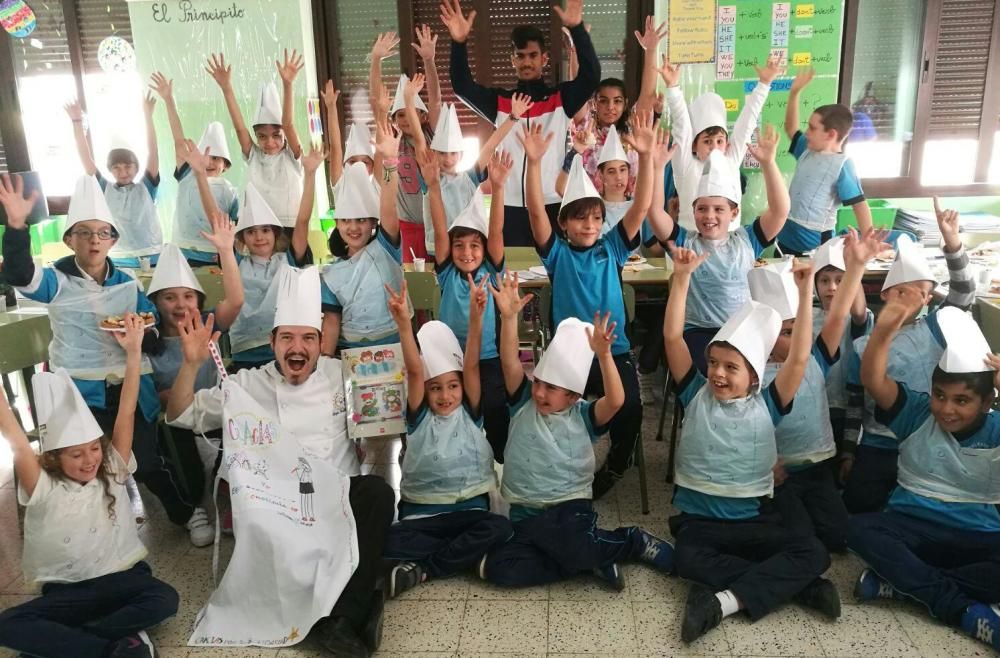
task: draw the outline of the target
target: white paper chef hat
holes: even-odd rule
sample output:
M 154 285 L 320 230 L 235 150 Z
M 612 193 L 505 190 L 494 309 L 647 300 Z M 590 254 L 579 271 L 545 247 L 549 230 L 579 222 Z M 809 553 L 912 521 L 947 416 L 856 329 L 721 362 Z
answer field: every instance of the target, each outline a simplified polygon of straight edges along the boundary
M 565 191 L 563 195 L 560 211 L 570 203 L 582 198 L 601 198 L 594 185 L 590 177 L 584 168 L 581 156 L 578 154 L 574 156 L 567 180 Z
M 446 104 L 440 114 L 430 148 L 435 151 L 447 153 L 463 152 L 464 148 L 462 131 L 459 122 L 456 106 L 452 104 Z
M 753 300 L 767 305 L 776 310 L 783 321 L 796 318 L 799 296 L 792 272 L 793 260 L 787 260 L 782 262 L 754 268 L 747 275 L 751 296 Z
M 138 167 L 138 160 L 131 142 L 125 133 L 118 129 L 113 129 L 111 136 L 109 148 L 109 166 L 111 152 L 118 151 L 126 151 L 131 154 L 131 158 Z
M 825 267 L 830 266 L 845 272 L 847 268 L 844 253 L 845 238 L 842 236 L 837 236 L 822 244 L 816 251 L 812 260 L 814 273 L 817 273 Z
M 696 97 L 689 106 L 689 114 L 692 125 L 692 135 L 696 138 L 702 131 L 715 126 L 728 130 L 727 114 L 724 101 L 720 95 L 713 92 L 709 92 Z
M 907 235 L 900 235 L 896 243 L 896 258 L 887 275 L 882 288 L 883 291 L 897 285 L 910 282 L 927 280 L 936 283 L 936 280 L 924 255 L 921 246 L 915 243 Z
M 941 370 L 948 373 L 974 373 L 996 370 L 983 361 L 987 354 L 992 352 L 979 326 L 970 314 L 955 307 L 950 306 L 939 309 L 937 313 L 937 320 L 947 345 L 938 363 Z
M 393 103 L 389 113 L 391 117 L 399 111 L 405 109 L 404 89 L 409 80 L 407 75 L 404 72 L 399 78 Z M 428 112 L 428 108 L 417 93 L 414 99 L 415 108 L 419 111 Z
M 95 176 L 84 175 L 77 179 L 72 197 L 70 201 L 64 230 L 64 234 L 69 232 L 74 225 L 80 222 L 91 220 L 98 220 L 106 222 L 117 229 L 117 225 L 108 206 L 105 195 Z
M 104 432 L 85 403 L 79 391 L 66 370 L 59 367 L 55 372 L 38 372 L 32 378 L 35 408 L 38 419 L 42 452 L 84 444 L 104 436 Z
M 556 332 L 539 361 L 534 371 L 534 377 L 549 384 L 561 387 L 582 395 L 586 386 L 594 356 L 587 334 L 587 330 L 594 331 L 593 325 L 574 318 L 566 318 L 558 326 Z
M 344 168 L 343 184 L 336 198 L 335 217 L 340 219 L 379 218 L 380 212 L 379 199 L 373 186 L 367 169 L 363 163 L 357 162 Z
M 207 125 L 198 144 L 198 149 L 203 153 L 209 148 L 209 155 L 224 158 L 231 167 L 232 161 L 227 141 L 222 123 L 214 121 Z
M 204 295 L 204 291 L 182 252 L 177 246 L 168 243 L 164 245 L 159 256 L 153 275 L 145 294 L 150 295 L 164 289 L 175 287 L 183 287 L 192 289 Z
M 484 237 L 488 237 L 488 222 L 485 211 L 485 204 L 482 192 L 477 187 L 469 203 L 457 216 L 448 231 L 458 228 L 467 228 L 475 230 L 481 233 Z
M 319 271 L 317 267 L 312 266 L 304 269 L 300 269 L 288 267 L 281 270 L 279 276 L 276 308 L 273 329 L 282 326 L 308 326 L 322 331 L 321 289 Z
M 238 232 L 251 227 L 268 225 L 281 227 L 282 225 L 267 202 L 263 198 L 254 185 L 248 181 L 246 185 L 244 196 L 239 208 L 239 217 L 236 230 Z
M 712 150 L 704 165 L 698 184 L 695 198 L 712 197 L 723 197 L 739 205 L 742 196 L 739 172 L 719 150 Z
M 350 126 L 344 154 L 343 161 L 345 164 L 351 157 L 360 156 L 366 156 L 374 161 L 374 154 L 375 154 L 370 131 L 367 125 L 359 121 L 355 121 Z
M 282 125 L 282 104 L 275 83 L 271 82 L 261 83 L 258 105 L 255 117 L 252 124 L 253 126 L 262 125 Z
M 425 380 L 433 378 L 445 373 L 463 370 L 464 355 L 459 342 L 452 330 L 444 322 L 433 320 L 423 324 L 416 335 L 420 346 Z
M 628 162 L 628 157 L 623 147 L 616 128 L 613 124 L 609 129 L 599 155 L 598 165 L 611 161 L 621 161 Z
M 757 390 L 760 389 L 765 366 L 781 329 L 781 320 L 777 311 L 767 305 L 753 301 L 749 301 L 734 314 L 729 319 L 710 342 L 725 342 L 731 345 L 742 354 L 753 369 L 758 379 Z

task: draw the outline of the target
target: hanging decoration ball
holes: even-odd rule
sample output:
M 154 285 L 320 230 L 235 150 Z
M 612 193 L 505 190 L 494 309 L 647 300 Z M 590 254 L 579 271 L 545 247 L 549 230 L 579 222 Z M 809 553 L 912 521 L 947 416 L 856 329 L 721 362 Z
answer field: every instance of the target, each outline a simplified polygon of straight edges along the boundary
M 125 73 L 134 71 L 136 67 L 136 57 L 135 52 L 131 44 L 120 36 L 109 36 L 99 43 L 97 58 L 99 64 L 104 71 L 110 73 Z
M 26 37 L 32 33 L 36 26 L 36 18 L 32 9 L 22 0 L 0 0 L 0 23 L 6 32 L 15 37 L 22 38 Z

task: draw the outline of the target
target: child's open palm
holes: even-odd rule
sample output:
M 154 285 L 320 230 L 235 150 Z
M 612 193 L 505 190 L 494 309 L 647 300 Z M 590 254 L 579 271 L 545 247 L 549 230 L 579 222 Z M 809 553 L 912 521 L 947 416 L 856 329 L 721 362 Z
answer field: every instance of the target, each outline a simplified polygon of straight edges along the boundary
M 780 65 L 780 58 L 772 56 L 768 58 L 764 67 L 760 67 L 755 64 L 754 68 L 758 75 L 760 82 L 764 84 L 770 84 L 785 71 L 784 67 Z
M 769 164 L 775 161 L 777 153 L 777 147 L 780 140 L 777 130 L 772 124 L 766 124 L 759 132 L 758 139 L 756 144 L 748 144 L 747 148 L 750 152 L 759 162 Z
M 328 79 L 325 84 L 323 89 L 320 92 L 322 100 L 327 107 L 331 107 L 335 105 L 341 92 L 335 89 L 332 79 Z
M 74 100 L 64 105 L 64 109 L 71 120 L 75 122 L 83 120 L 83 112 L 79 102 Z
M 371 54 L 372 58 L 380 60 L 387 58 L 395 54 L 394 50 L 399 45 L 400 40 L 396 32 L 391 31 L 383 33 L 380 33 L 372 47 Z
M 593 331 L 586 329 L 589 343 L 592 350 L 596 356 L 610 354 L 611 346 L 617 337 L 614 333 L 617 323 L 610 320 L 611 314 L 609 312 L 601 316 L 600 311 L 596 311 L 594 315 L 593 322 L 594 327 Z
M 524 149 L 526 157 L 530 160 L 535 161 L 541 160 L 553 138 L 553 133 L 546 133 L 543 137 L 541 125 L 524 126 L 522 133 L 518 138 Z
M 406 280 L 403 279 L 400 290 L 398 294 L 393 288 L 387 284 L 384 285 L 388 296 L 387 307 L 393 319 L 399 326 L 410 322 L 407 300 L 408 293 Z
M 503 187 L 514 164 L 513 157 L 509 152 L 497 149 L 492 156 L 488 168 L 489 179 L 493 190 Z
M 311 174 L 318 170 L 322 163 L 328 156 L 326 145 L 317 146 L 317 144 L 311 143 L 309 153 L 304 153 L 301 160 L 305 173 Z
M 881 252 L 891 247 L 885 241 L 890 233 L 886 230 L 870 229 L 860 236 L 853 227 L 849 227 L 844 239 L 844 253 L 846 264 L 862 266 Z
M 166 78 L 161 72 L 157 71 L 152 73 L 149 87 L 157 93 L 165 101 L 172 98 L 172 87 L 173 81 Z
M 646 51 L 652 51 L 655 57 L 655 51 L 660 40 L 666 37 L 668 31 L 666 22 L 661 23 L 658 27 L 655 25 L 653 16 L 647 16 L 645 20 L 644 29 L 641 33 L 637 30 L 633 32 L 640 46 Z
M 423 88 L 425 83 L 425 75 L 421 73 L 417 73 L 404 85 L 404 99 L 409 100 L 415 98 Z
M 792 92 L 797 92 L 802 90 L 811 82 L 815 75 L 815 69 L 811 67 L 804 67 L 797 72 L 795 77 L 792 82 L 791 89 Z
M 225 89 L 231 86 L 231 67 L 225 64 L 224 54 L 220 53 L 216 54 L 212 54 L 207 61 L 205 69 L 221 88 Z
M 511 110 L 510 114 L 516 121 L 522 118 L 534 104 L 529 95 L 515 92 L 511 98 Z
M 426 65 L 433 65 L 435 59 L 438 36 L 433 33 L 429 25 L 424 24 L 415 30 L 416 34 L 417 43 L 411 43 L 411 45 Z
M 640 154 L 647 154 L 651 152 L 656 142 L 656 131 L 654 125 L 653 114 L 649 111 L 636 111 L 629 120 L 630 132 L 621 136 L 621 141 L 631 146 L 634 150 Z
M 209 220 L 212 229 L 212 233 L 204 232 L 200 232 L 204 238 L 215 246 L 218 252 L 222 253 L 232 251 L 235 243 L 235 237 L 236 229 L 229 215 L 217 209 L 210 214 Z
M 139 315 L 130 312 L 125 314 L 123 321 L 125 330 L 122 332 L 113 332 L 112 334 L 115 339 L 127 354 L 137 354 L 141 353 L 142 344 L 145 331 L 145 322 Z
M 24 197 L 24 186 L 22 177 L 16 173 L 13 177 L 13 183 L 10 174 L 3 174 L 0 178 L 0 201 L 7 215 L 7 226 L 12 229 L 22 229 L 26 224 L 26 220 L 38 197 L 39 191 L 34 189 L 29 196 Z
M 210 357 L 209 343 L 217 341 L 222 333 L 217 331 L 213 332 L 215 319 L 213 313 L 209 313 L 203 324 L 200 313 L 193 314 L 186 312 L 185 318 L 178 323 L 178 328 L 180 335 L 182 351 L 185 362 L 192 363 L 202 363 Z
M 376 134 L 376 143 L 375 148 L 376 154 L 380 156 L 384 159 L 392 159 L 398 156 L 401 133 L 398 133 L 390 123 L 386 114 L 375 120 Z
M 144 113 L 147 117 L 152 115 L 155 108 L 156 103 L 156 99 L 148 89 L 145 95 L 144 94 L 143 107 Z
M 652 153 L 654 167 L 659 168 L 664 168 L 676 152 L 678 148 L 677 144 L 670 145 L 670 132 L 662 128 L 658 128 L 656 134 L 656 139 Z
M 303 56 L 293 49 L 290 56 L 288 50 L 284 49 L 282 62 L 275 61 L 275 65 L 279 75 L 284 83 L 291 84 L 304 66 Z
M 532 293 L 520 298 L 518 275 L 514 273 L 506 273 L 499 281 L 499 287 L 490 284 L 490 291 L 494 299 L 496 307 L 502 318 L 514 320 L 529 301 L 533 298 Z
M 189 139 L 185 139 L 183 148 L 179 150 L 179 154 L 186 163 L 190 166 L 191 170 L 197 173 L 205 173 L 211 161 L 210 147 L 206 147 L 204 152 L 200 151 L 194 141 Z
M 667 53 L 662 56 L 662 63 L 658 70 L 659 75 L 668 88 L 678 86 L 680 78 L 680 65 L 674 65 L 670 63 Z
M 416 155 L 421 175 L 427 186 L 432 187 L 440 185 L 440 164 L 438 156 L 436 152 L 429 149 L 425 149 Z
M 709 254 L 705 253 L 700 255 L 688 248 L 676 246 L 674 242 L 669 242 L 668 245 L 671 258 L 673 262 L 673 270 L 675 275 L 681 274 L 688 275 L 692 273 L 708 258 Z

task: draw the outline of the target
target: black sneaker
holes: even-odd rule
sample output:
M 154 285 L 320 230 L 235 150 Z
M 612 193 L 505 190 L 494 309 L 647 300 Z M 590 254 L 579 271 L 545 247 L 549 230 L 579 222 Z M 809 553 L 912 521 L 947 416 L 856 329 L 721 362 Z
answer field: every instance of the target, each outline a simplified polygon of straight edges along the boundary
M 140 634 L 127 636 L 117 641 L 112 648 L 109 654 L 110 658 L 156 658 L 158 655 L 152 643 L 144 631 Z
M 692 584 L 689 590 L 685 606 L 681 637 L 684 643 L 691 643 L 719 625 L 723 618 L 721 605 L 713 591 L 700 585 Z
M 598 577 L 611 585 L 614 590 L 619 592 L 625 590 L 625 582 L 623 573 L 616 562 L 594 569 L 593 573 Z
M 401 562 L 393 567 L 389 576 L 389 598 L 393 599 L 409 589 L 411 589 L 423 581 L 423 572 L 421 567 L 415 562 Z
M 325 620 L 318 637 L 320 644 L 327 650 L 339 658 L 368 658 L 370 654 L 368 647 L 359 635 L 350 621 L 344 617 L 337 617 Z
M 363 630 L 363 639 L 367 648 L 370 653 L 375 653 L 381 643 L 383 628 L 385 597 L 382 590 L 375 590 L 370 611 Z
M 606 467 L 595 473 L 592 485 L 592 494 L 593 500 L 599 500 L 613 488 L 617 481 L 617 479 Z
M 837 619 L 841 614 L 841 603 L 838 590 L 832 582 L 823 578 L 816 578 L 794 597 L 794 601 L 803 606 L 820 612 L 831 619 Z

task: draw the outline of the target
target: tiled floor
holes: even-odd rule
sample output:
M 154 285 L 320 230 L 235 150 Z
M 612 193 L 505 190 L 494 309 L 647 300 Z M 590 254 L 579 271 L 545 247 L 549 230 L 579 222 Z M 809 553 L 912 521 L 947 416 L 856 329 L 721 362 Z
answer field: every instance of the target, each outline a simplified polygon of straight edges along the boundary
M 861 564 L 853 557 L 835 557 L 828 575 L 838 586 L 844 605 L 843 617 L 834 624 L 792 604 L 754 624 L 739 616 L 727 618 L 720 628 L 687 647 L 678 636 L 687 584 L 635 564 L 624 567 L 628 586 L 623 593 L 610 592 L 593 578 L 585 577 L 550 586 L 519 590 L 498 589 L 469 576 L 424 584 L 387 605 L 384 637 L 379 657 L 583 656 L 840 656 L 919 657 L 994 655 L 987 647 L 935 622 L 919 607 L 898 602 L 856 605 L 850 594 Z M 151 633 L 162 658 L 205 656 L 276 657 L 307 657 L 327 655 L 319 645 L 309 640 L 285 650 L 235 649 L 192 649 L 185 646 L 195 615 L 212 590 L 212 550 L 192 548 L 185 533 L 169 524 L 154 499 L 146 494 L 150 519 L 140 533 L 151 550 L 150 559 L 155 574 L 171 583 L 182 596 L 178 615 Z M 633 469 L 606 499 L 596 503 L 603 526 L 636 524 L 666 535 L 666 520 L 672 512 L 665 483 L 667 444 L 654 441 L 657 409 L 647 407 L 644 425 L 645 449 L 650 488 L 651 514 L 641 515 L 637 472 Z M 14 492 L 9 471 L 0 474 L 0 610 L 28 599 L 31 595 L 20 574 L 21 542 L 17 527 Z M 365 470 L 379 474 L 398 486 L 397 444 L 370 448 Z M 0 658 L 12 655 L 0 648 Z M 231 538 L 223 545 L 231 550 Z

